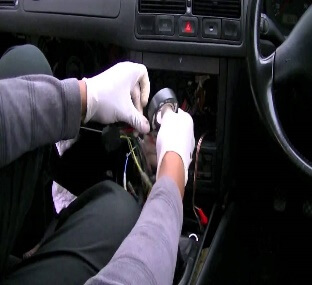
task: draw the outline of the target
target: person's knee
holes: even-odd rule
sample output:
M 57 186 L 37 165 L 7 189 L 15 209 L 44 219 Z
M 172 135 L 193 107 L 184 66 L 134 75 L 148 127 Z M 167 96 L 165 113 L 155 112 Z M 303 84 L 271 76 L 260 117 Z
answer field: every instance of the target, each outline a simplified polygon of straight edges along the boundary
M 22 53 L 28 56 L 40 56 L 40 57 L 44 56 L 41 50 L 37 47 L 31 44 L 26 44 L 24 45 L 16 46 L 12 48 L 9 52 L 12 51 L 14 51 L 18 53 Z
M 9 49 L 2 57 L 0 61 L 0 79 L 10 78 L 15 77 L 26 75 L 37 74 L 53 75 L 51 68 L 46 58 L 39 48 L 33 45 L 27 44 L 26 45 L 16 46 Z
M 40 57 L 38 58 L 44 57 L 44 56 L 40 49 L 37 47 L 33 45 L 29 44 L 27 44 L 23 45 L 13 46 L 6 50 L 2 56 L 2 59 L 4 59 L 8 57 L 19 55 L 23 55 L 23 56 L 28 58 L 31 57 Z

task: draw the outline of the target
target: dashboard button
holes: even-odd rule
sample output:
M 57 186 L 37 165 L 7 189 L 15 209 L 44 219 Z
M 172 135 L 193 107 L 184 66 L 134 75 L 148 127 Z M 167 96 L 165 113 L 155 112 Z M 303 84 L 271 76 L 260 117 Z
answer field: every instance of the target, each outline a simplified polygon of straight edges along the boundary
M 220 38 L 221 36 L 221 19 L 203 19 L 203 28 L 202 35 L 203 37 L 212 38 Z
M 191 17 L 180 17 L 179 22 L 179 35 L 186 36 L 194 37 L 197 36 L 198 26 L 198 22 L 197 18 Z
M 143 35 L 154 35 L 155 33 L 155 16 L 147 16 L 143 15 L 145 16 L 138 16 L 137 19 L 137 28 L 138 34 Z
M 232 40 L 239 40 L 240 38 L 240 21 L 234 20 L 227 20 L 223 19 L 222 22 L 222 37 L 223 39 Z
M 168 16 L 162 15 L 156 17 L 156 33 L 162 35 L 168 35 L 173 36 L 174 34 L 174 16 Z

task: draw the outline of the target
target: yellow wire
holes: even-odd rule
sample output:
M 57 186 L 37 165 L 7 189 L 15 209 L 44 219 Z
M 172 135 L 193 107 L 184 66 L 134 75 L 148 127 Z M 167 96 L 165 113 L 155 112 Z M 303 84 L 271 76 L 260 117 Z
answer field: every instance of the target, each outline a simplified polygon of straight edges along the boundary
M 152 188 L 152 185 L 149 178 L 146 174 L 142 169 L 135 154 L 134 150 L 130 137 L 122 135 L 119 137 L 122 139 L 126 139 L 128 143 L 129 148 L 133 159 L 136 165 L 141 176 L 142 181 L 146 184 L 148 188 L 147 191 L 147 196 L 148 196 Z
M 131 139 L 127 136 L 123 136 L 123 135 L 119 137 L 122 139 L 126 139 L 128 143 L 129 148 L 133 159 L 137 167 L 139 172 L 142 173 L 143 171 L 141 167 L 135 154 L 133 146 L 131 142 Z

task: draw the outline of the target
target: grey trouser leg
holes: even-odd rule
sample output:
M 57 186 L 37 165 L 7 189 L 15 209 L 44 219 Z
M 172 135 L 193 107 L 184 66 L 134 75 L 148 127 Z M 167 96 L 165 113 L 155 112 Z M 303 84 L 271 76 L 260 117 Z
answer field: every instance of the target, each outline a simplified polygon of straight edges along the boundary
M 122 242 L 130 232 L 139 217 L 141 209 L 135 199 L 120 186 L 110 181 L 106 181 L 95 185 L 83 193 L 65 209 L 60 214 L 56 228 L 53 234 L 47 238 L 39 249 L 33 256 L 19 264 L 12 273 L 8 275 L 6 280 L 4 280 L 3 285 L 36 284 L 53 285 L 70 285 L 83 284 L 90 278 L 98 273 L 101 269 L 107 265 Z

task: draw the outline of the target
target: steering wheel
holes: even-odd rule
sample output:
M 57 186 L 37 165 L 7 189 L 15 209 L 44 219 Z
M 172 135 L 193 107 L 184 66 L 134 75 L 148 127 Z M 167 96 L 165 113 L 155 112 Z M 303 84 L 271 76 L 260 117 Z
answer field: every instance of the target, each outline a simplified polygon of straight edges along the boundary
M 259 48 L 259 35 L 262 0 L 250 0 L 248 6 L 247 24 L 249 29 L 247 36 L 247 59 L 250 79 L 250 83 L 254 99 L 257 109 L 267 128 L 292 162 L 306 174 L 312 178 L 312 163 L 303 157 L 295 148 L 291 143 L 282 127 L 277 114 L 273 95 L 274 87 L 287 81 L 300 77 L 312 84 L 312 5 L 301 18 L 291 33 L 281 46 L 278 47 L 274 53 L 267 57 L 262 57 Z

